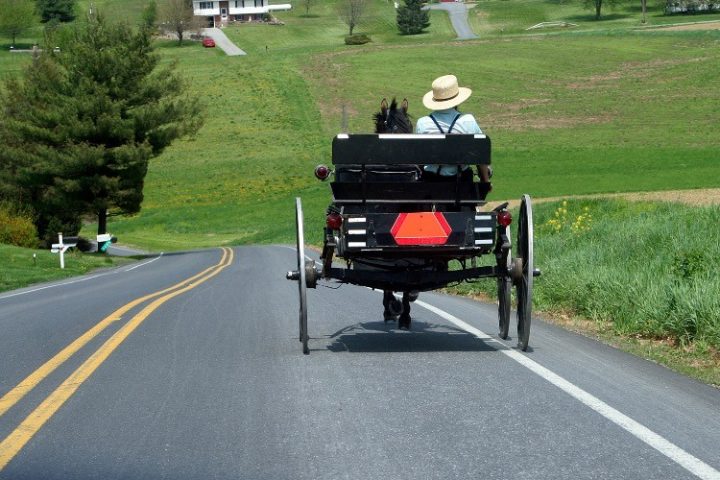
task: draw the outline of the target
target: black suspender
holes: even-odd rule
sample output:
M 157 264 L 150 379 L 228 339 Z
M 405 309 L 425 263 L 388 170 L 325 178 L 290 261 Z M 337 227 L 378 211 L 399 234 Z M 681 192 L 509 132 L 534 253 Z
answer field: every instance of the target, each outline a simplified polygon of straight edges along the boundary
M 451 123 L 448 129 L 447 133 L 450 134 L 454 126 L 457 121 L 462 115 L 458 113 L 454 118 Z M 441 134 L 445 134 L 445 133 L 439 123 L 431 113 L 429 117 L 435 124 Z M 439 165 L 437 174 L 440 175 L 443 167 L 443 165 Z M 460 166 L 458 164 L 457 169 L 458 172 L 457 179 L 459 182 L 459 174 L 461 170 Z
M 457 121 L 461 116 L 461 114 L 457 114 L 453 120 L 452 121 L 450 125 L 447 133 L 449 134 L 451 133 L 454 126 Z M 445 134 L 445 133 L 439 123 L 431 113 L 429 116 L 432 121 L 433 121 L 440 132 L 440 133 Z

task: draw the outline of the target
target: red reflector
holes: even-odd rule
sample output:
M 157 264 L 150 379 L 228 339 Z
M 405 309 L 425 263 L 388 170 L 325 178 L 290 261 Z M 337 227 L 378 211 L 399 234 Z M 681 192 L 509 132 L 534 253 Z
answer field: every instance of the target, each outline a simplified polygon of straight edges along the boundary
M 505 227 L 509 226 L 512 222 L 512 216 L 510 212 L 504 210 L 499 212 L 497 216 L 497 220 L 498 224 L 504 227 Z
M 338 230 L 342 227 L 343 219 L 340 214 L 333 212 L 328 215 L 326 219 L 326 223 L 328 227 L 334 230 Z
M 441 212 L 415 212 L 413 213 L 400 213 L 392 226 L 391 233 L 398 245 L 445 245 L 452 230 Z
M 320 180 L 324 181 L 328 178 L 330 174 L 330 170 L 327 166 L 323 165 L 319 165 L 315 168 L 314 172 L 315 176 Z

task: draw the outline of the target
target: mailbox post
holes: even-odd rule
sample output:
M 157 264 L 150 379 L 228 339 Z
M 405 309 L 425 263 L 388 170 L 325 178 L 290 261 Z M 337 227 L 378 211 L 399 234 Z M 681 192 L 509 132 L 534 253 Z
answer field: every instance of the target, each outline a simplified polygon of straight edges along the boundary
M 60 231 L 58 234 L 58 243 L 52 245 L 51 253 L 59 253 L 60 257 L 60 268 L 64 269 L 65 265 L 64 258 L 64 254 L 67 249 L 76 246 L 78 241 L 78 237 L 66 237 L 67 244 L 63 242 L 63 235 Z
M 111 244 L 117 242 L 117 238 L 111 235 L 112 234 L 100 234 L 96 236 L 98 248 L 99 252 L 105 253 Z

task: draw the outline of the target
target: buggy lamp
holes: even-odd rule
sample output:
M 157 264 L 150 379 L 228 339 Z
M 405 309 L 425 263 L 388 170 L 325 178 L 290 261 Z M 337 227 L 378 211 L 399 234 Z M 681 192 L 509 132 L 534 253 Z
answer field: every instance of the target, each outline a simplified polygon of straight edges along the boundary
M 322 181 L 324 181 L 329 177 L 331 172 L 329 168 L 325 165 L 317 165 L 314 171 L 314 174 L 316 178 Z
M 512 216 L 510 212 L 505 210 L 498 212 L 497 216 L 497 220 L 498 224 L 504 227 L 508 227 L 512 222 Z
M 338 212 L 333 212 L 328 214 L 326 219 L 326 223 L 327 227 L 333 230 L 338 230 L 342 227 L 343 220 L 342 216 Z

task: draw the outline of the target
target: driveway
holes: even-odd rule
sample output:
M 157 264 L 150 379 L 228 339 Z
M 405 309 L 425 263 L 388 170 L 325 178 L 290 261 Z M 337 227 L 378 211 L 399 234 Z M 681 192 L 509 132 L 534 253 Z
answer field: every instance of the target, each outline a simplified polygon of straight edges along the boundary
M 456 32 L 459 40 L 478 38 L 471 29 L 468 20 L 468 11 L 469 7 L 463 3 L 459 2 L 442 2 L 444 3 L 433 4 L 424 8 L 436 10 L 444 10 L 448 12 L 452 25 Z
M 233 56 L 248 55 L 233 43 L 224 33 L 220 28 L 207 28 L 203 30 L 203 35 L 213 38 L 217 47 L 221 48 L 228 56 Z

